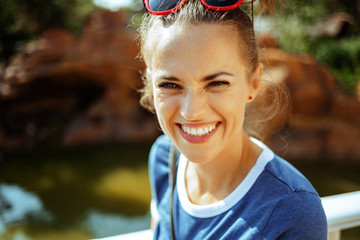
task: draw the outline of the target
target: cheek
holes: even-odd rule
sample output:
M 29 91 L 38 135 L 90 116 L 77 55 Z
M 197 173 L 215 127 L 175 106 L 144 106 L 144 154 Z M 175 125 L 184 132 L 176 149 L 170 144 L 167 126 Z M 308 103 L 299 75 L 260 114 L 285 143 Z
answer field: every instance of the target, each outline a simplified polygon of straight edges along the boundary
M 244 119 L 246 102 L 247 97 L 244 96 L 244 93 L 240 92 L 229 93 L 228 91 L 228 93 L 216 98 L 211 100 L 212 104 L 216 110 L 224 119 L 227 123 L 228 124 L 234 124 L 235 127 L 240 125 L 241 126 Z
M 243 109 L 246 104 L 248 97 L 246 94 L 246 91 L 244 91 L 233 89 L 235 90 L 228 91 L 218 95 L 216 94 L 213 95 L 209 97 L 209 99 L 212 103 L 212 104 L 222 108 L 235 110 L 236 109 Z
M 154 105 L 156 113 L 161 129 L 166 132 L 166 129 L 170 126 L 168 126 L 171 121 L 172 117 L 173 117 L 176 110 L 176 106 L 175 105 L 177 101 L 174 97 L 169 96 L 159 93 L 161 92 L 154 91 Z
M 154 106 L 155 110 L 158 120 L 159 124 L 163 131 L 164 129 L 164 120 L 162 119 L 166 118 L 167 113 L 166 109 L 166 105 L 159 96 L 158 96 L 155 91 L 154 96 Z

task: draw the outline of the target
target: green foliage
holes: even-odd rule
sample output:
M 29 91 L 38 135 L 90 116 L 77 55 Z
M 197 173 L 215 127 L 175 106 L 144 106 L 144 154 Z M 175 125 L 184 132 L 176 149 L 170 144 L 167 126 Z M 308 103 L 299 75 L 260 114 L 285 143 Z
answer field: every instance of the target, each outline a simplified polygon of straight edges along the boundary
M 17 21 L 13 23 L 19 25 L 18 31 L 26 28 L 30 28 L 34 32 L 42 31 L 50 27 L 64 27 L 77 32 L 80 28 L 83 20 L 89 13 L 95 9 L 95 6 L 91 0 L 50 0 L 46 1 L 38 0 L 12 0 L 11 2 L 13 14 Z
M 354 90 L 358 81 L 360 80 L 360 37 L 353 37 L 351 38 L 343 39 L 339 41 L 333 41 L 327 40 L 322 42 L 322 44 L 319 44 L 315 51 L 315 55 L 318 60 L 328 65 L 343 87 L 347 92 L 352 93 Z
M 336 1 L 330 0 L 305 2 L 296 0 L 290 0 L 286 2 L 287 8 L 280 10 L 275 20 L 275 31 L 280 42 L 281 47 L 285 50 L 297 53 L 308 53 L 314 56 L 320 62 L 327 64 L 346 92 L 353 94 L 357 83 L 360 79 L 360 37 L 353 27 L 346 38 L 336 39 L 324 36 L 314 36 L 310 34 L 312 28 L 318 19 L 334 12 L 345 11 L 352 5 L 346 1 Z
M 302 22 L 298 17 L 294 16 L 284 16 L 277 20 L 276 27 L 276 35 L 277 33 L 282 48 L 287 51 L 294 52 L 309 52 L 308 37 L 305 33 L 305 27 Z
M 38 37 L 43 31 L 51 27 L 61 27 L 66 28 L 76 33 L 80 31 L 84 18 L 90 13 L 95 10 L 96 7 L 91 0 L 17 0 L 1 0 L 0 17 L 0 47 L 1 58 L 7 58 L 13 54 L 21 43 Z
M 360 63 L 360 37 L 354 38 L 349 38 L 338 41 L 332 41 L 328 40 L 323 42 L 323 44 L 319 45 L 315 52 L 317 57 L 319 61 L 326 63 L 336 69 L 340 69 L 347 68 L 353 72 Z
M 333 72 L 336 77 L 343 88 L 347 93 L 354 94 L 358 81 L 359 83 L 360 77 L 360 67 L 358 67 L 355 71 L 351 71 L 347 69 L 336 70 L 332 69 Z

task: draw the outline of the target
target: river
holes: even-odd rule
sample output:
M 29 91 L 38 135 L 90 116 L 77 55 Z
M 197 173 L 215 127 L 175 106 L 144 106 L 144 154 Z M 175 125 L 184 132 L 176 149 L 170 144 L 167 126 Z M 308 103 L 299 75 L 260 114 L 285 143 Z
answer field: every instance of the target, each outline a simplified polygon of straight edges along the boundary
M 11 240 L 56 240 L 60 239 L 77 240 L 109 236 L 148 228 L 150 224 L 149 206 L 151 197 L 147 169 L 147 157 L 152 143 L 139 143 L 135 144 L 123 143 L 111 143 L 63 148 L 40 148 L 29 150 L 2 152 L 0 164 L 0 239 Z M 321 196 L 325 196 L 345 192 L 360 190 L 360 166 L 353 164 L 341 164 L 324 161 L 306 162 L 298 161 L 294 163 L 311 181 Z M 350 240 L 360 239 L 360 228 L 344 231 L 341 239 Z

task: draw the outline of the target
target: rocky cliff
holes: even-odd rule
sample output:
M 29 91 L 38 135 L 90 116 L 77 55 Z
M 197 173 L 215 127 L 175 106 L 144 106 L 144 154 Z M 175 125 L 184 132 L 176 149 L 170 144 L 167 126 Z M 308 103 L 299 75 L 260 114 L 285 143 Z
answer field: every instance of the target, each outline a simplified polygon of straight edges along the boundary
M 27 45 L 20 53 L 14 56 L 2 72 L 0 83 L 0 148 L 12 149 L 51 143 L 74 144 L 116 140 L 131 141 L 154 139 L 159 133 L 154 116 L 141 108 L 138 103 L 139 97 L 137 91 L 141 86 L 141 72 L 144 68 L 144 63 L 137 58 L 139 48 L 135 38 L 135 31 L 129 27 L 129 17 L 122 12 L 99 11 L 90 16 L 84 24 L 81 36 L 76 37 L 65 29 L 52 29 L 44 33 L 40 39 Z M 344 161 L 348 160 L 360 162 L 360 106 L 359 97 L 346 95 L 340 88 L 331 72 L 323 65 L 315 61 L 311 56 L 291 54 L 279 49 L 276 40 L 270 37 L 263 37 L 260 59 L 265 67 L 264 77 L 288 88 L 291 104 L 289 109 L 268 124 L 267 143 L 281 155 L 287 158 L 316 159 L 330 158 Z

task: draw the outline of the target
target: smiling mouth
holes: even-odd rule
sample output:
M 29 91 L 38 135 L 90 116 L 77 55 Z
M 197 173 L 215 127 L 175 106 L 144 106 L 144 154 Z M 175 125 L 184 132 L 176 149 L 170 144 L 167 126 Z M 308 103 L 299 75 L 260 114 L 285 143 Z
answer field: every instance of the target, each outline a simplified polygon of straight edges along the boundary
M 201 137 L 206 135 L 214 131 L 216 128 L 220 123 L 221 122 L 217 122 L 217 123 L 210 124 L 206 126 L 198 127 L 191 127 L 180 124 L 179 125 L 183 132 L 190 136 L 197 137 Z

